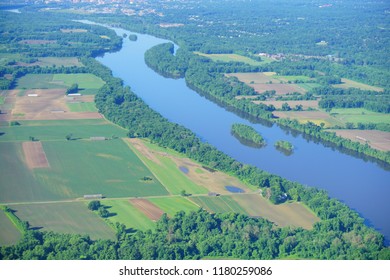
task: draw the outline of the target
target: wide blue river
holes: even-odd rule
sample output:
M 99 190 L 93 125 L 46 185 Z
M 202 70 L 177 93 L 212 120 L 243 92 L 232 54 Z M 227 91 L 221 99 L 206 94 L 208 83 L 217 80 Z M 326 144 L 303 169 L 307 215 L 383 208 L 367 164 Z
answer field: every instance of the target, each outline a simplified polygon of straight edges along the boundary
M 251 122 L 205 98 L 187 87 L 184 79 L 172 79 L 163 77 L 152 70 L 144 63 L 144 52 L 153 46 L 168 41 L 148 35 L 137 34 L 138 38 L 136 42 L 124 39 L 122 50 L 115 53 L 108 53 L 97 59 L 102 63 L 110 68 L 115 76 L 121 78 L 140 97 L 152 108 L 171 121 L 182 125 L 188 128 L 198 135 L 202 140 L 208 142 L 227 154 L 243 163 L 254 165 L 271 173 L 276 174 L 293 181 L 327 190 L 330 196 L 339 199 L 355 210 L 365 219 L 367 224 L 375 228 L 385 235 L 387 245 L 390 239 L 390 178 L 389 165 L 384 165 L 374 161 L 368 161 L 353 155 L 349 155 L 338 150 L 303 138 L 301 134 L 295 135 L 275 125 L 271 127 Z M 265 138 L 267 145 L 262 149 L 248 147 L 240 143 L 230 132 L 232 123 L 241 123 L 250 125 L 254 128 Z M 286 140 L 292 143 L 295 148 L 292 155 L 287 156 L 275 149 L 274 144 L 277 140 Z M 121 29 L 113 29 L 120 35 L 134 33 Z

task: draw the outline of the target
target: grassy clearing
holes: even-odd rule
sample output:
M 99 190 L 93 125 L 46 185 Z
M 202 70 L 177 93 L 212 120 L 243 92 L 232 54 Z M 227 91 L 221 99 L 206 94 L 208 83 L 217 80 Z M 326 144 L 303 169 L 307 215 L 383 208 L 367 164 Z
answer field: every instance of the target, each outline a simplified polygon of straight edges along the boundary
M 262 61 L 258 61 L 245 56 L 240 55 L 236 54 L 207 54 L 199 52 L 194 52 L 195 54 L 209 58 L 213 60 L 213 61 L 226 62 L 240 62 L 255 66 L 263 65 L 274 61 L 273 59 L 267 58 L 263 58 L 262 56 Z
M 261 196 L 257 194 L 245 194 L 241 195 L 231 196 L 239 205 L 245 209 L 249 215 L 253 216 L 257 216 L 268 219 L 273 222 L 277 225 L 283 227 L 285 226 L 300 227 L 307 229 L 311 229 L 315 222 L 319 221 L 319 218 L 311 212 L 308 208 L 303 205 L 299 203 L 287 203 L 279 205 L 275 205 L 270 202 Z
M 343 89 L 350 88 L 358 88 L 362 90 L 366 90 L 377 91 L 381 92 L 385 90 L 384 89 L 380 87 L 372 86 L 362 83 L 347 79 L 343 78 L 341 80 L 342 83 L 337 85 L 334 85 L 334 87 L 339 88 L 345 88 Z
M 133 229 L 146 230 L 154 228 L 154 222 L 149 219 L 149 218 L 136 208 L 127 200 L 104 200 L 103 205 L 110 207 L 108 212 L 115 214 L 115 215 L 108 218 L 109 221 L 115 224 L 117 222 L 125 225 L 127 229 Z
M 200 208 L 198 206 L 188 199 L 184 197 L 163 197 L 159 198 L 149 198 L 148 200 L 154 204 L 170 216 L 174 216 L 176 212 L 182 211 L 186 212 L 195 211 Z
M 81 102 L 79 103 L 67 103 L 67 105 L 70 111 L 73 112 L 98 112 L 98 110 L 96 107 L 94 102 Z
M 198 205 L 203 208 L 212 213 L 222 213 L 233 212 L 237 213 L 248 214 L 247 213 L 243 207 L 241 206 L 229 196 L 210 197 L 208 196 L 199 196 L 195 197 L 191 197 L 190 199 Z
M 21 220 L 28 221 L 31 227 L 47 231 L 53 231 L 61 233 L 86 234 L 90 235 L 92 239 L 115 239 L 115 231 L 110 227 L 95 213 L 89 210 L 84 202 L 73 202 L 71 203 L 57 203 L 45 204 L 23 205 L 16 205 L 12 207 L 18 212 L 15 213 Z
M 21 233 L 15 225 L 11 221 L 3 210 L 0 210 L 0 223 L 1 227 L 0 234 L 0 246 L 7 246 L 16 244 L 21 239 L 22 235 Z
M 345 108 L 341 109 L 332 109 L 330 112 L 331 115 L 339 121 L 344 123 L 349 122 L 357 124 L 358 122 L 363 123 L 386 123 L 390 124 L 390 114 L 379 113 L 370 111 L 363 108 Z

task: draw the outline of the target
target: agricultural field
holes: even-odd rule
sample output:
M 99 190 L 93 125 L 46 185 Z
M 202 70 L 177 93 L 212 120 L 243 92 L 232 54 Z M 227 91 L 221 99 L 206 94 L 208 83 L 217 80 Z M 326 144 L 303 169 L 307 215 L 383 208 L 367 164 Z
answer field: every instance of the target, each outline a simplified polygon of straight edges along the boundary
M 21 58 L 15 60 L 17 66 L 31 66 L 50 67 L 54 67 L 52 66 L 59 67 L 68 67 L 75 66 L 79 67 L 84 65 L 79 61 L 79 59 L 75 57 L 39 57 L 35 62 L 31 63 L 27 63 L 22 61 L 24 59 L 19 59 Z
M 336 130 L 328 130 L 334 132 L 339 136 L 350 139 L 350 140 L 364 144 L 368 143 L 367 144 L 373 148 L 383 151 L 390 151 L 390 132 L 379 131 L 375 130 L 369 130 L 347 129 L 338 129 Z
M 71 113 L 72 112 L 98 112 L 98 110 L 96 107 L 94 102 L 79 102 L 77 103 L 67 103 L 67 106 Z
M 275 61 L 274 59 L 269 58 L 265 57 L 261 57 L 262 61 L 258 61 L 245 56 L 240 55 L 236 54 L 207 54 L 199 52 L 194 52 L 195 54 L 209 58 L 214 61 L 225 62 L 240 62 L 248 64 L 254 66 L 258 66 L 266 64 Z
M 336 118 L 325 112 L 321 111 L 276 111 L 272 113 L 277 117 L 282 118 L 286 118 L 295 119 L 299 121 L 301 123 L 311 122 L 316 124 L 317 125 L 321 125 L 321 123 L 324 123 L 325 127 L 332 127 L 336 125 L 344 125 L 344 123 Z
M 21 233 L 11 221 L 7 216 L 4 211 L 0 209 L 0 223 L 1 227 L 0 234 L 0 246 L 6 246 L 15 244 L 19 241 L 22 236 Z
M 42 230 L 63 233 L 88 234 L 93 239 L 115 239 L 115 231 L 108 225 L 95 213 L 89 210 L 84 202 L 58 202 L 56 203 L 33 204 L 25 205 L 13 205 L 12 209 L 16 211 L 15 214 L 19 219 L 29 222 L 30 227 Z
M 344 123 L 349 122 L 356 124 L 359 122 L 364 124 L 369 123 L 385 123 L 390 124 L 390 114 L 380 113 L 367 110 L 363 108 L 344 108 L 340 109 L 332 109 L 329 114 L 336 119 Z
M 60 141 L 65 140 L 67 135 L 72 135 L 72 138 L 88 140 L 92 137 L 104 137 L 108 139 L 113 138 L 126 136 L 126 130 L 111 124 L 103 119 L 87 119 L 85 120 L 64 120 L 50 121 L 46 120 L 38 121 L 19 121 L 20 125 L 10 126 L 6 122 L 6 126 L 0 126 L 0 131 L 5 134 L 0 135 L 0 142 L 21 141 L 29 141 L 31 136 L 35 139 L 42 141 L 56 140 Z
M 295 92 L 303 94 L 307 92 L 311 88 L 318 86 L 313 79 L 305 76 L 280 76 L 273 72 L 259 72 L 255 73 L 240 73 L 226 74 L 226 76 L 231 77 L 236 77 L 240 81 L 244 83 L 253 88 L 256 92 L 260 94 L 266 91 L 270 91 L 274 90 L 276 93 L 276 95 L 283 95 Z
M 247 214 L 247 213 L 244 208 L 237 203 L 232 197 L 228 196 L 219 196 L 215 197 L 203 196 L 195 196 L 190 198 L 192 201 L 209 212 L 214 213 L 227 213 L 232 212 L 236 213 Z M 238 196 L 240 195 L 235 195 Z
M 258 194 L 243 194 L 241 195 L 236 195 L 232 197 L 249 215 L 257 217 L 262 217 L 268 219 L 276 224 L 281 227 L 288 226 L 297 227 L 301 227 L 307 229 L 311 229 L 315 222 L 319 221 L 319 218 L 307 208 L 301 204 L 296 202 L 277 205 L 273 204 Z
M 149 218 L 150 220 L 155 221 L 159 220 L 164 213 L 162 210 L 151 202 L 145 199 L 140 198 L 136 198 L 134 199 L 130 199 L 129 202 L 136 208 Z
M 339 88 L 345 88 L 343 89 L 352 88 L 357 88 L 363 90 L 377 91 L 381 92 L 385 90 L 384 89 L 380 87 L 372 86 L 362 83 L 351 80 L 344 78 L 342 78 L 341 81 L 343 83 L 335 85 L 334 86 L 334 87 Z
M 114 223 L 118 222 L 125 225 L 127 229 L 134 230 L 134 229 L 145 230 L 152 229 L 154 226 L 154 222 L 152 221 L 144 214 L 130 203 L 128 199 L 122 200 L 104 200 L 103 205 L 107 206 L 109 212 L 113 215 L 108 218 L 110 222 Z
M 79 88 L 79 93 L 84 94 L 95 94 L 99 88 L 100 88 L 104 85 L 104 81 L 92 74 L 86 74 L 83 73 L 79 74 L 28 74 L 18 79 L 16 89 L 52 89 L 63 88 L 65 89 L 71 86 L 72 84 L 77 83 Z
M 173 217 L 177 212 L 181 211 L 188 212 L 195 211 L 200 208 L 199 207 L 199 206 L 195 204 L 189 199 L 185 197 L 177 196 L 174 196 L 170 197 L 160 197 L 148 198 L 148 200 L 161 209 L 170 216 Z

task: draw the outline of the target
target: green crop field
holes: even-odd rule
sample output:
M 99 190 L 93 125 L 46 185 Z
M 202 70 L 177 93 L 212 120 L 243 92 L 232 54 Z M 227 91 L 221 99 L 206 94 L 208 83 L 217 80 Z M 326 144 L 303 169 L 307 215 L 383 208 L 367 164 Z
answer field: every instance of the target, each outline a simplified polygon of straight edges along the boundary
M 381 91 L 385 90 L 383 88 L 374 86 L 371 86 L 367 84 L 362 83 L 347 79 L 343 78 L 341 79 L 342 83 L 340 84 L 334 85 L 334 87 L 339 88 L 358 88 L 364 90 Z
M 15 244 L 21 239 L 22 235 L 21 233 L 11 221 L 4 212 L 3 210 L 0 210 L 0 223 L 1 227 L 0 234 L 0 246 L 4 246 L 11 245 Z
M 385 123 L 390 124 L 390 114 L 379 113 L 370 111 L 363 108 L 344 108 L 340 109 L 333 109 L 329 112 L 333 117 L 344 123 L 348 122 L 355 123 L 355 124 L 359 122 L 362 123 Z
M 234 212 L 238 213 L 247 214 L 243 207 L 242 207 L 235 201 L 229 196 L 210 197 L 206 196 L 195 196 L 190 198 L 190 199 L 201 207 L 212 213 L 219 213 Z
M 28 221 L 31 227 L 40 229 L 46 231 L 53 231 L 63 233 L 88 234 L 93 239 L 115 239 L 115 231 L 108 225 L 95 213 L 89 210 L 85 202 L 64 202 L 62 203 L 34 204 L 30 205 L 14 205 L 12 208 L 17 212 L 14 214 L 24 221 Z
M 0 202 L 14 202 L 37 201 L 49 199 L 50 197 L 40 190 L 40 185 L 36 182 L 32 172 L 26 166 L 23 159 L 23 153 L 21 143 L 0 143 L 0 152 L 2 159 L 0 162 L 1 177 L 0 175 Z
M 199 207 L 187 198 L 183 197 L 175 196 L 177 197 L 171 197 L 151 198 L 147 199 L 154 204 L 170 216 L 174 216 L 176 212 L 182 211 L 186 212 L 195 211 L 199 209 Z
M 102 79 L 92 74 L 87 74 L 81 73 L 83 74 L 54 74 L 53 78 L 53 82 L 60 84 L 62 83 L 67 87 L 71 86 L 72 84 L 77 83 L 80 90 L 81 89 L 98 89 L 102 87 L 105 83 Z
M 42 89 L 65 88 L 69 88 L 72 84 L 77 83 L 79 88 L 79 92 L 83 94 L 95 94 L 99 88 L 100 88 L 104 85 L 104 81 L 98 77 L 92 74 L 87 74 L 81 73 L 83 74 L 28 74 L 24 76 L 17 80 L 17 89 Z
M 149 219 L 146 215 L 136 208 L 127 200 L 104 200 L 102 204 L 109 207 L 108 211 L 114 215 L 108 218 L 112 223 L 118 222 L 125 225 L 127 229 L 133 229 L 146 230 L 154 228 L 155 223 Z
M 56 141 L 44 142 L 43 145 L 50 165 L 50 169 L 38 169 L 34 171 L 35 178 L 55 197 L 63 198 L 78 197 L 88 194 L 100 193 L 108 197 L 127 197 L 140 196 L 163 195 L 167 194 L 166 190 L 160 183 L 132 151 L 120 140 L 120 139 L 108 141 Z M 141 179 L 146 176 L 154 179 L 151 181 L 144 182 Z
M 24 76 L 17 80 L 17 89 L 45 89 L 62 88 L 66 88 L 66 85 L 62 84 L 53 83 L 53 74 L 28 74 Z
M 67 103 L 67 106 L 71 112 L 98 112 L 98 110 L 96 107 L 94 102 L 82 102 L 78 103 Z
M 40 57 L 38 60 L 38 64 L 42 67 L 46 67 L 46 66 L 50 67 L 54 65 L 59 67 L 64 66 L 64 67 L 77 66 L 83 66 L 83 64 L 75 57 Z
M 97 120 L 96 125 L 94 125 L 92 119 L 90 122 L 86 121 L 70 120 L 68 121 L 37 121 L 25 122 L 21 121 L 19 126 L 5 127 L 0 128 L 4 134 L 0 136 L 0 142 L 9 141 L 29 141 L 29 137 L 32 136 L 41 141 L 54 140 L 65 140 L 67 135 L 70 134 L 75 138 L 89 139 L 91 137 L 101 137 L 112 138 L 113 136 L 118 137 L 126 137 L 126 131 L 119 127 L 109 123 L 99 122 L 101 120 Z

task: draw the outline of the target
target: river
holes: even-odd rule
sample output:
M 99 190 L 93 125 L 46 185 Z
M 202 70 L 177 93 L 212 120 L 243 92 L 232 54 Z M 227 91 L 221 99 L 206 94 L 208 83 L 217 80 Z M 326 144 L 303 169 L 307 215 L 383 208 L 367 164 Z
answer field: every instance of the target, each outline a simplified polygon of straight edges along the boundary
M 182 125 L 188 128 L 198 135 L 201 139 L 213 145 L 230 156 L 243 163 L 250 164 L 272 173 L 302 184 L 327 190 L 330 196 L 338 199 L 356 211 L 366 220 L 366 224 L 372 226 L 385 235 L 386 242 L 389 246 L 390 236 L 390 205 L 388 201 L 390 196 L 390 177 L 389 166 L 383 165 L 341 152 L 334 148 L 325 146 L 303 138 L 301 134 L 293 134 L 275 125 L 271 127 L 251 122 L 205 98 L 187 87 L 184 79 L 172 79 L 163 77 L 146 66 L 144 59 L 144 52 L 153 46 L 168 41 L 148 35 L 138 34 L 138 41 L 132 41 L 124 37 L 122 49 L 115 53 L 108 53 L 96 59 L 112 70 L 114 76 L 121 78 L 128 86 L 152 108 L 171 121 Z M 267 145 L 261 149 L 248 147 L 240 143 L 230 132 L 232 123 L 243 123 L 251 126 L 259 132 L 265 138 Z M 295 149 L 292 155 L 288 156 L 275 149 L 274 143 L 278 140 L 286 140 L 292 143 Z M 120 29 L 114 29 L 119 36 L 136 33 Z

